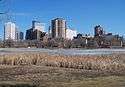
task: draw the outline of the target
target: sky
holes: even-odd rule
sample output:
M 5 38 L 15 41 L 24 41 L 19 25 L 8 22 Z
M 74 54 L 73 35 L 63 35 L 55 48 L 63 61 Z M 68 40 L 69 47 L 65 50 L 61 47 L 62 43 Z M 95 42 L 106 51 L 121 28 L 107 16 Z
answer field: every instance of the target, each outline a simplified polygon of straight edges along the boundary
M 94 26 L 99 25 L 101 25 L 104 29 L 107 32 L 111 32 L 114 34 L 116 34 L 125 35 L 125 0 L 7 0 L 9 3 L 6 8 L 10 9 L 8 14 L 13 22 L 15 22 L 19 29 L 25 33 L 25 31 L 31 27 L 32 20 L 36 19 L 41 22 L 46 24 L 46 31 L 48 31 L 48 28 L 51 23 L 51 20 L 56 18 L 59 17 L 64 18 L 67 22 L 67 26 L 78 31 L 78 33 L 89 34 L 93 35 L 94 33 Z M 3 23 L 5 22 L 0 22 L 1 23 L 0 26 L 1 30 L 0 31 L 0 35 L 3 35 Z M 4 20 L 5 21 L 4 17 L 2 16 Z M 5 9 L 5 5 L 4 8 L 1 9 Z

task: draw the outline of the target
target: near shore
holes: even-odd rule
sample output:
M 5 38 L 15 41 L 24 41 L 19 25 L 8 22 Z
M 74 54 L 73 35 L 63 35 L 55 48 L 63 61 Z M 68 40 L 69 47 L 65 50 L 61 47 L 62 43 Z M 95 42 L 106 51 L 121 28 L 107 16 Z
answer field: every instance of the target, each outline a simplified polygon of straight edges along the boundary
M 20 82 L 30 84 L 28 87 L 74 87 L 121 87 L 125 86 L 124 81 L 125 83 L 125 54 L 121 54 L 103 55 L 97 55 L 99 56 L 93 55 L 78 56 L 74 56 L 56 55 L 51 55 L 46 53 L 40 52 L 29 52 L 25 53 L 12 54 L 4 55 L 0 55 L 0 85 L 6 84 L 9 85 L 13 85 L 8 83 L 12 83 L 18 84 L 20 84 L 16 82 Z

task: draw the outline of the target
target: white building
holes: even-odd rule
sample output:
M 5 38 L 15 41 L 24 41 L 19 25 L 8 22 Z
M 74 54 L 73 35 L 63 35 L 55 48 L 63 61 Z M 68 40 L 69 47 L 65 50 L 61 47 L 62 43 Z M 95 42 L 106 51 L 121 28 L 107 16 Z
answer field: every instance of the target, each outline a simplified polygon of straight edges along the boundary
M 8 23 L 5 23 L 4 30 L 4 40 L 6 40 L 10 39 L 15 40 L 16 38 L 16 27 L 15 23 L 10 22 L 6 22 Z
M 74 36 L 75 38 L 77 35 L 77 31 L 75 30 L 70 29 L 66 29 L 66 38 L 72 40 Z
M 32 26 L 33 30 L 38 30 L 44 32 L 45 32 L 45 23 L 42 23 L 38 21 L 32 21 Z

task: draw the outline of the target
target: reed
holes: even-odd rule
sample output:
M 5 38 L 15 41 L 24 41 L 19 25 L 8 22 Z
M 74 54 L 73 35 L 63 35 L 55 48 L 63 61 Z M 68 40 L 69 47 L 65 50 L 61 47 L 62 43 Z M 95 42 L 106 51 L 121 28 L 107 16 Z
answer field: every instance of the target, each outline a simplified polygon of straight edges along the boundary
M 46 53 L 17 53 L 19 54 L 15 54 L 1 55 L 0 58 L 0 65 L 13 65 L 11 66 L 18 65 L 29 65 L 46 66 L 56 67 L 71 68 L 77 69 L 92 70 L 106 70 L 113 71 L 117 71 L 121 70 L 119 71 L 125 70 L 125 54 L 119 54 L 105 55 L 95 56 L 97 55 L 91 56 L 92 55 L 80 56 L 74 56 L 58 55 L 50 55 Z

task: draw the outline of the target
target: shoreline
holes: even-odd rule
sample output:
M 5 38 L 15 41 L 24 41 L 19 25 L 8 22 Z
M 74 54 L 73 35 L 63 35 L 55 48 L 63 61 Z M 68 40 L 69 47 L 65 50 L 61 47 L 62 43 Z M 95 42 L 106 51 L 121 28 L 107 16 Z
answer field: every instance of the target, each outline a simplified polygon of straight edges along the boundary
M 51 49 L 37 48 L 0 48 L 0 55 L 9 54 L 23 53 L 34 52 L 39 52 L 43 53 L 41 52 L 50 54 L 54 55 L 53 54 L 57 55 L 56 54 L 60 55 L 75 56 L 75 55 L 79 56 L 80 54 L 80 56 L 89 55 L 98 55 L 96 56 L 100 55 L 104 55 L 119 54 L 125 54 L 125 49 Z
M 125 77 L 125 75 L 118 75 L 111 73 L 93 71 L 77 69 L 62 68 L 56 67 L 37 66 L 2 66 L 2 69 L 0 65 L 0 86 L 9 87 L 7 86 L 11 87 L 12 84 L 13 86 L 14 87 L 25 87 L 23 86 L 30 87 L 64 87 L 97 87 L 95 86 L 102 87 L 124 87 Z
M 69 68 L 79 69 L 88 70 L 107 70 L 112 71 L 117 70 L 115 71 L 120 70 L 125 70 L 125 54 L 120 53 L 122 54 L 117 53 L 117 54 L 100 55 L 74 55 L 76 56 L 72 55 L 68 56 L 69 55 L 51 54 L 44 52 L 21 52 L 23 53 L 6 54 L 0 55 L 0 65 L 11 65 L 9 66 L 15 65 L 13 66 L 18 65 L 29 65 L 46 66 L 56 67 Z
M 3 85 L 6 87 L 11 86 L 10 82 L 11 83 L 13 84 L 13 87 L 19 87 L 16 85 L 22 85 L 30 87 L 61 87 L 92 87 L 92 83 L 93 85 L 93 87 L 97 87 L 95 86 L 102 87 L 112 87 L 108 85 L 110 85 L 118 87 L 123 87 L 125 80 L 125 54 L 121 54 L 103 55 L 97 55 L 99 56 L 93 55 L 76 56 L 56 55 L 51 55 L 46 53 L 40 52 L 29 52 L 27 53 L 23 53 L 4 55 L 0 55 L 0 86 Z M 1 82 L 4 81 L 3 83 Z M 95 83 L 96 81 L 96 85 Z

